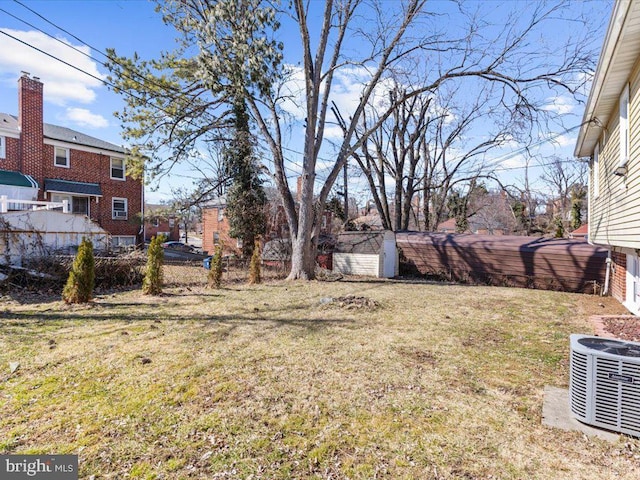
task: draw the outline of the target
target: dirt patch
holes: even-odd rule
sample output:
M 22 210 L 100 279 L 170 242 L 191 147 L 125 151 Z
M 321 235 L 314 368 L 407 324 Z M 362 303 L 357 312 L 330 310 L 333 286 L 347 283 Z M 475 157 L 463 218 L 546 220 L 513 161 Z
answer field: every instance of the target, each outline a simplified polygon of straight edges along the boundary
M 362 296 L 348 295 L 330 299 L 326 303 L 330 305 L 349 310 L 376 310 L 380 305 L 378 302 L 370 298 Z

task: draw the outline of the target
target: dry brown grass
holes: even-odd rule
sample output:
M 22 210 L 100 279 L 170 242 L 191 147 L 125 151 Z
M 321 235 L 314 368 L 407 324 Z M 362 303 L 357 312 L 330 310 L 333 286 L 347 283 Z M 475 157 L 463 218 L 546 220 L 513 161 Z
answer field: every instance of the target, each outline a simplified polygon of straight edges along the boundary
M 276 281 L 250 286 L 234 282 L 219 290 L 205 290 L 206 274 L 200 267 L 168 267 L 164 296 L 144 297 L 137 290 L 101 295 L 90 306 L 66 306 L 56 298 L 42 301 L 3 297 L 0 309 L 0 453 L 79 453 L 82 477 L 160 479 L 211 478 L 343 478 L 438 479 L 444 478 L 637 479 L 640 475 L 640 442 L 628 438 L 613 444 L 540 425 L 544 385 L 567 386 L 569 332 L 592 332 L 587 319 L 592 312 L 619 313 L 615 302 L 587 296 L 530 290 L 387 281 L 358 281 L 291 283 Z M 348 294 L 373 300 L 349 309 Z M 20 370 L 9 376 L 8 362 L 21 362 Z

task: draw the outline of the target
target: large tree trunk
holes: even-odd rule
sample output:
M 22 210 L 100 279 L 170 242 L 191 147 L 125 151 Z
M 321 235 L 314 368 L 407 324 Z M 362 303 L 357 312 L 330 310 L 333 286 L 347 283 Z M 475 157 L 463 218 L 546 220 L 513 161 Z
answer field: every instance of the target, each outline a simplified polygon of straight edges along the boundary
M 290 273 L 287 280 L 311 280 L 315 278 L 315 241 L 307 237 L 304 231 L 300 231 L 301 235 L 292 239 L 292 245 L 291 268 Z
M 315 175 L 307 173 L 303 175 L 300 185 L 301 191 L 297 214 L 298 221 L 296 230 L 291 231 L 292 250 L 291 263 L 291 269 L 287 280 L 310 280 L 315 278 L 315 255 L 317 242 L 316 227 L 319 224 L 316 211 L 315 204 L 313 197 L 313 187 Z

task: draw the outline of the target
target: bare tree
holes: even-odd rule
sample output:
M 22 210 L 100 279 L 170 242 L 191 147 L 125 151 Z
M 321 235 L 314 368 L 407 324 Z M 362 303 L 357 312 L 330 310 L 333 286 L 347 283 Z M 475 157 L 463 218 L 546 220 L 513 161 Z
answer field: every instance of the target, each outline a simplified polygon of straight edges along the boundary
M 183 153 L 201 135 L 215 140 L 217 129 L 227 126 L 229 99 L 241 97 L 248 106 L 263 143 L 269 149 L 272 174 L 286 214 L 292 241 L 291 279 L 314 278 L 316 250 L 324 205 L 332 188 L 347 161 L 406 102 L 423 94 L 437 92 L 461 79 L 474 79 L 477 92 L 490 85 L 512 126 L 518 124 L 523 132 L 534 122 L 543 123 L 542 116 L 550 115 L 540 91 L 573 94 L 581 87 L 578 74 L 592 68 L 592 59 L 580 41 L 570 40 L 565 49 L 530 45 L 531 39 L 545 22 L 559 21 L 567 4 L 535 4 L 526 18 L 519 10 L 502 26 L 488 25 L 479 11 L 466 12 L 463 4 L 455 14 L 464 18 L 453 31 L 443 19 L 426 10 L 427 0 L 388 2 L 353 0 L 325 0 L 323 8 L 319 3 L 294 0 L 278 15 L 268 2 L 257 0 L 170 0 L 163 5 L 164 20 L 176 27 L 193 54 L 187 58 L 182 50 L 159 67 L 180 73 L 165 85 L 173 91 L 186 85 L 189 95 L 171 97 L 165 102 L 166 89 L 155 89 L 141 101 L 133 101 L 131 115 L 121 117 L 155 134 L 174 135 L 171 124 L 181 126 L 174 140 Z M 323 180 L 317 174 L 338 73 L 356 69 L 367 74 L 355 102 L 344 115 L 343 134 Z M 298 64 L 283 65 L 280 46 L 275 39 L 276 19 L 295 24 L 299 35 L 294 50 L 301 52 Z M 299 128 L 302 140 L 300 196 L 297 203 L 286 171 L 291 165 L 286 130 Z M 394 77 L 406 88 L 367 124 L 362 121 L 376 91 Z M 168 105 L 173 107 L 159 119 L 164 127 L 159 130 L 137 114 L 149 105 Z M 429 155 L 443 161 L 449 167 L 453 154 L 443 133 L 440 154 L 428 144 Z M 293 123 L 284 105 L 297 101 L 304 112 L 304 122 Z M 297 73 L 303 79 L 301 96 L 292 96 L 290 86 Z M 120 89 L 138 92 L 142 87 L 125 78 Z M 135 61 L 123 62 L 129 70 L 139 71 Z M 142 70 L 153 75 L 157 63 Z M 471 151 L 484 148 L 481 141 Z M 163 146 L 173 146 L 169 140 Z
M 564 159 L 557 156 L 553 156 L 544 164 L 541 179 L 548 188 L 550 192 L 547 196 L 548 203 L 552 205 L 550 214 L 557 218 L 562 222 L 565 229 L 570 226 L 570 213 L 572 209 L 572 200 L 575 198 L 584 199 L 584 193 L 586 190 L 586 181 L 588 168 L 587 163 L 575 161 L 574 159 Z

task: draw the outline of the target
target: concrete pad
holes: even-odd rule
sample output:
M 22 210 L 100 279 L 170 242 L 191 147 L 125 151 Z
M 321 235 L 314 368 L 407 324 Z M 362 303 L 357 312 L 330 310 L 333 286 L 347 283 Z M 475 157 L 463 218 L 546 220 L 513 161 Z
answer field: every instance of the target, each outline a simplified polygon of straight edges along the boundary
M 569 400 L 569 393 L 568 389 L 549 386 L 545 386 L 544 393 L 544 398 L 542 414 L 542 424 L 548 426 L 570 431 L 579 431 L 589 436 L 595 436 L 601 439 L 613 442 L 619 441 L 621 435 L 585 424 L 577 420 L 570 411 Z

